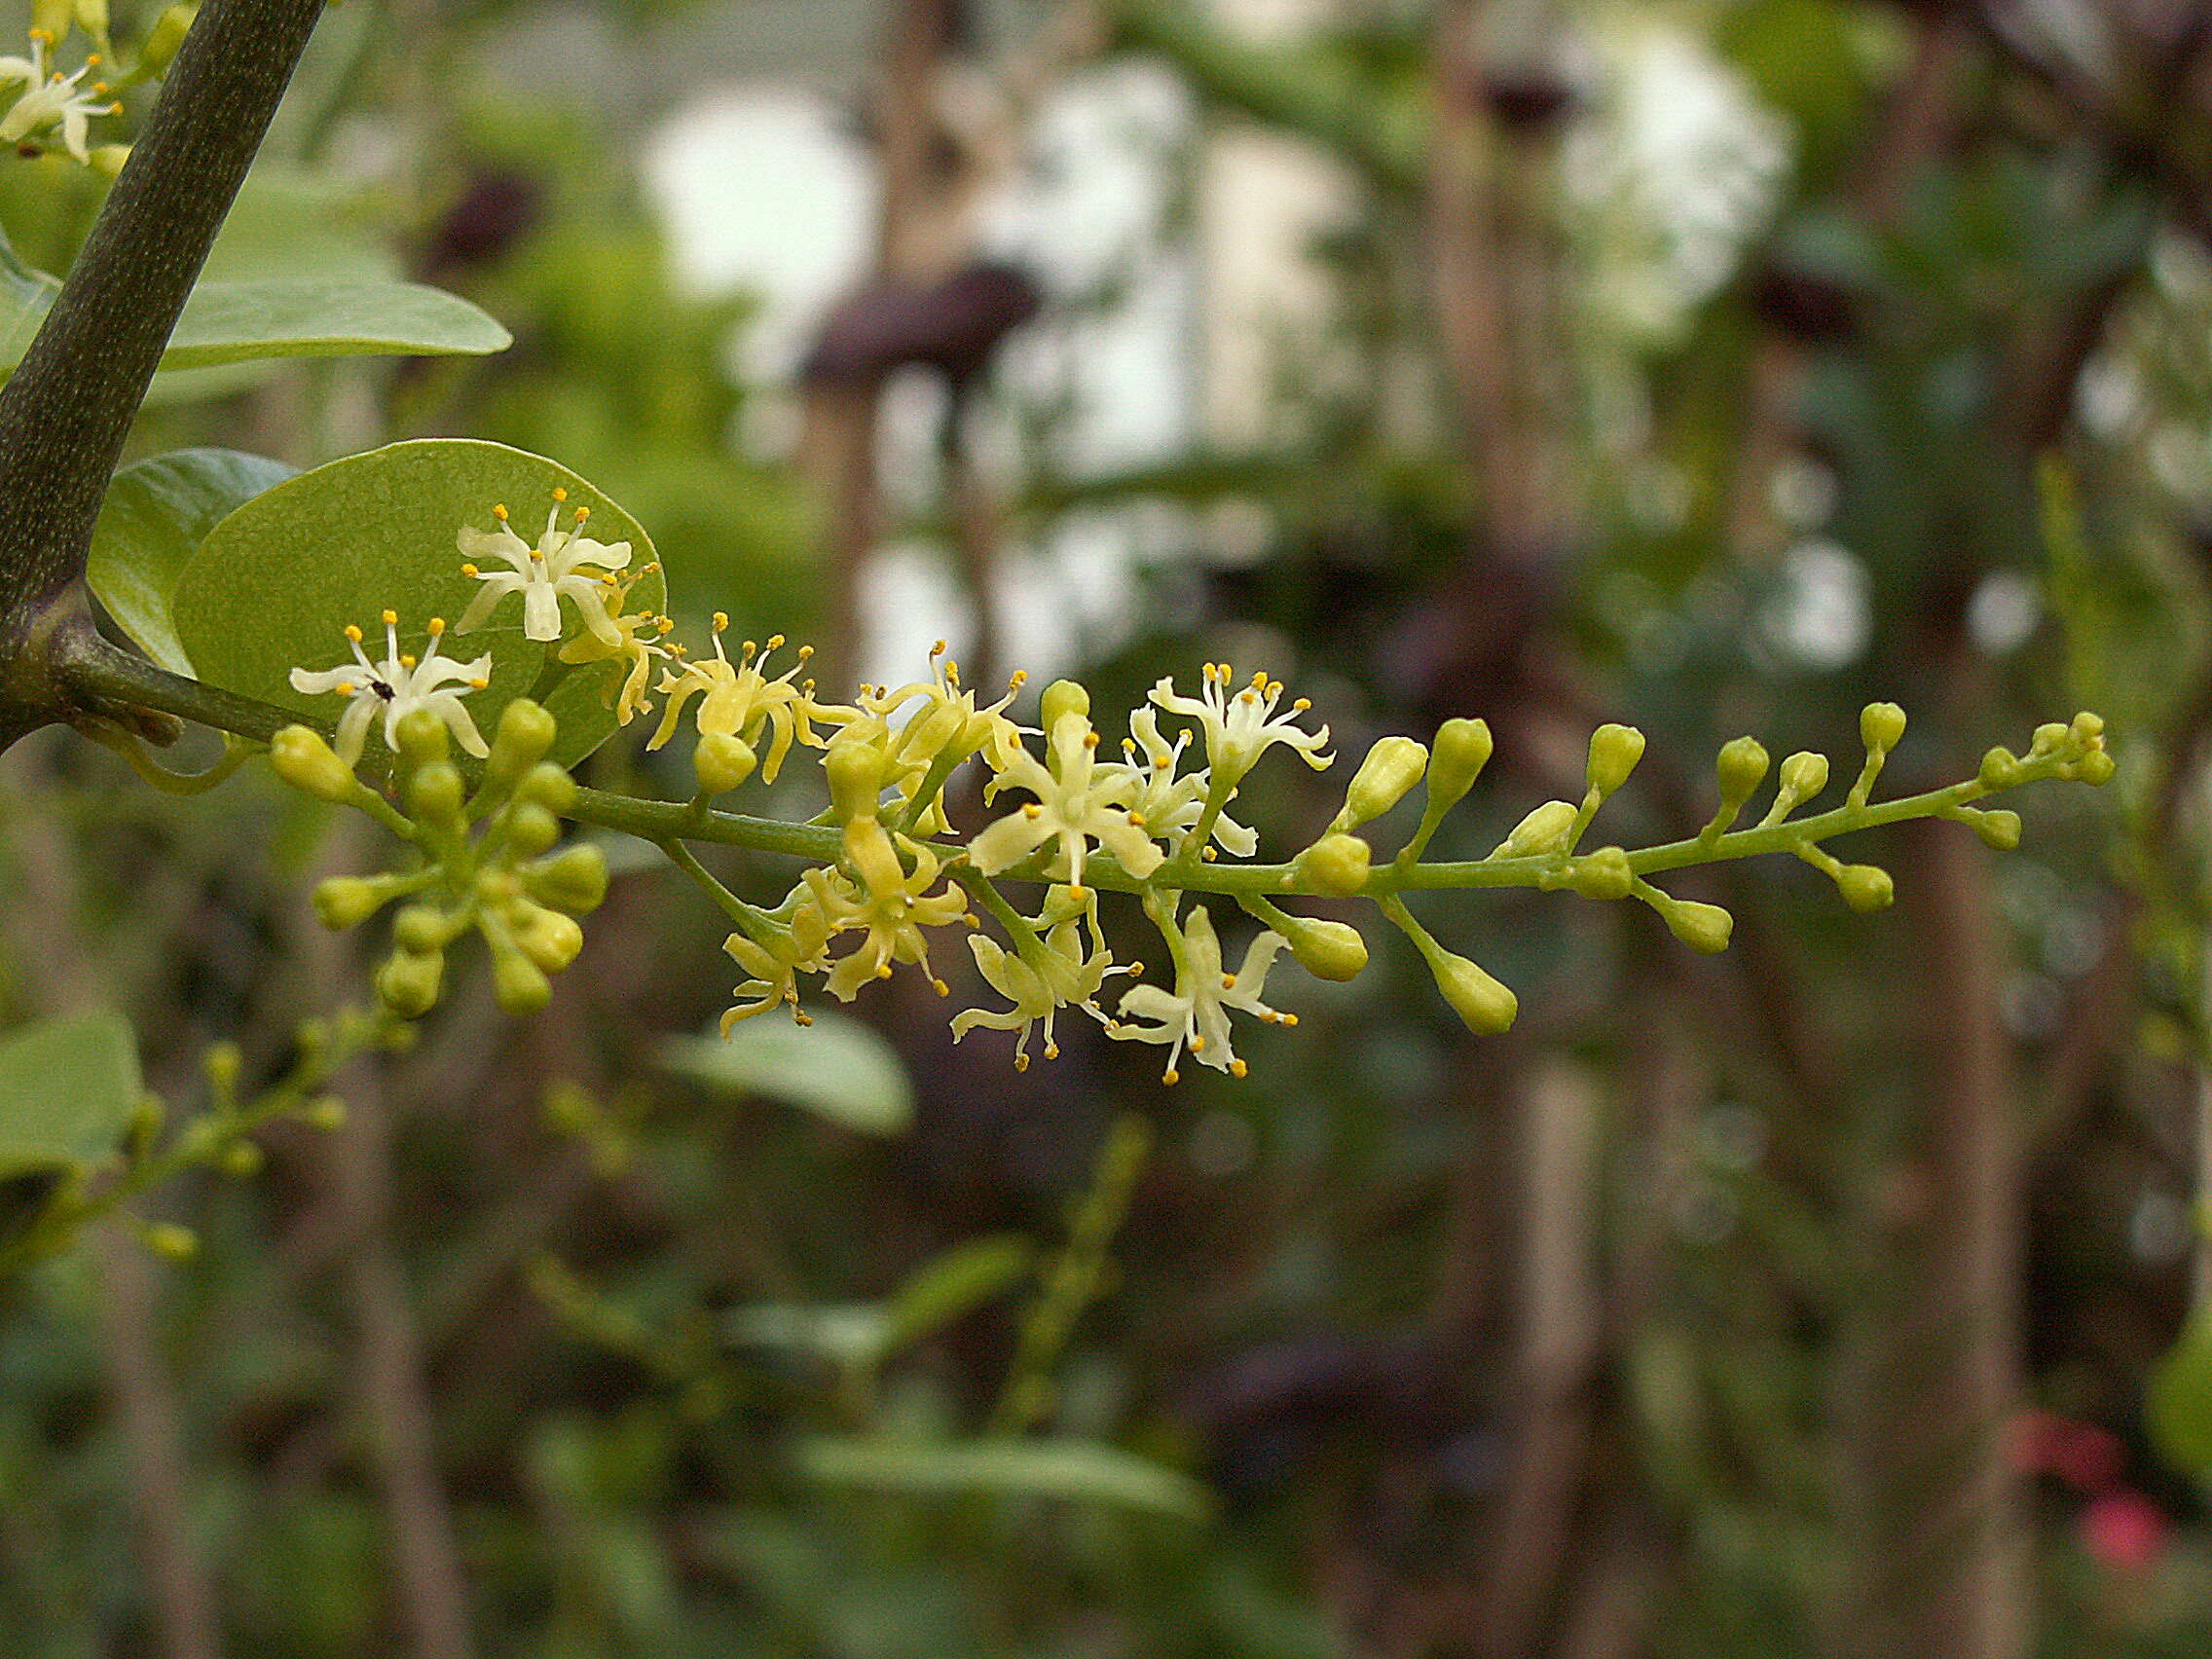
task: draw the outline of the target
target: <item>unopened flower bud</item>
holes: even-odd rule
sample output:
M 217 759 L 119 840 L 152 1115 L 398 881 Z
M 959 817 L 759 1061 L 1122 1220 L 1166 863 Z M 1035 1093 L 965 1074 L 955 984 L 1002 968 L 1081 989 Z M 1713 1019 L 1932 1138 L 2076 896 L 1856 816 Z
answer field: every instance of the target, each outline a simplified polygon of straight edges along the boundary
M 1529 813 L 1492 853 L 1492 859 L 1502 859 L 1546 856 L 1564 851 L 1578 816 L 1578 810 L 1572 803 L 1555 800 L 1543 804 Z
M 541 1010 L 551 999 L 551 986 L 543 971 L 516 945 L 510 942 L 503 949 L 496 943 L 493 950 L 496 1000 L 502 1011 L 515 1015 L 526 1015 Z
M 1271 919 L 1270 924 L 1288 940 L 1290 951 L 1299 965 L 1318 978 L 1340 982 L 1351 980 L 1366 967 L 1370 955 L 1363 937 L 1355 926 L 1341 922 L 1301 917 Z
M 1633 890 L 1634 875 L 1625 848 L 1608 846 L 1577 859 L 1569 866 L 1567 880 L 1571 889 L 1581 897 L 1594 900 L 1618 900 L 1627 898 Z
M 1088 717 L 1090 702 L 1088 690 L 1079 682 L 1064 679 L 1053 682 L 1046 687 L 1041 699 L 1041 726 L 1046 733 L 1051 734 L 1062 715 L 1073 714 Z
M 197 14 L 198 4 L 171 4 L 159 14 L 144 39 L 130 76 L 133 80 L 154 79 L 166 74 Z
M 725 734 L 709 734 L 700 738 L 693 756 L 694 768 L 702 793 L 719 794 L 736 789 L 752 776 L 757 764 L 757 756 L 752 746 L 738 736 Z
M 536 702 L 528 698 L 515 698 L 502 709 L 486 762 L 483 784 L 487 792 L 495 796 L 504 793 L 531 768 L 544 758 L 558 736 L 557 719 Z
M 324 1096 L 311 1102 L 299 1114 L 301 1121 L 310 1126 L 325 1132 L 334 1132 L 345 1124 L 346 1107 L 343 1100 L 335 1096 Z
M 1986 846 L 1998 851 L 2013 851 L 2019 846 L 2022 830 L 2022 821 L 2016 812 L 2004 809 L 1972 812 L 1967 821 Z
M 1736 820 L 1745 805 L 1756 792 L 1768 772 L 1770 760 L 1767 751 L 1755 738 L 1746 735 L 1728 742 L 1717 752 L 1715 773 L 1720 794 L 1720 807 L 1708 833 L 1716 834 L 1726 830 Z
M 1518 1001 L 1515 993 L 1475 962 L 1438 947 L 1424 953 L 1440 992 L 1471 1032 L 1479 1036 L 1498 1035 L 1510 1028 L 1517 1016 Z
M 1662 916 L 1677 939 L 1692 949 L 1704 954 L 1716 954 L 1726 949 L 1732 934 L 1733 918 L 1729 911 L 1717 905 L 1688 901 L 1670 900 L 1661 909 Z
M 2110 753 L 2100 748 L 2089 752 L 2075 764 L 2074 775 L 2079 781 L 2094 786 L 2101 786 L 2111 780 L 2116 770 L 2116 763 Z
M 536 805 L 554 814 L 565 814 L 573 808 L 577 793 L 575 781 L 565 769 L 553 763 L 541 761 L 529 769 L 516 793 L 519 801 Z
M 1371 849 L 1366 841 L 1355 835 L 1339 832 L 1326 835 L 1296 857 L 1291 866 L 1291 885 L 1309 886 L 1323 894 L 1342 898 L 1362 891 L 1370 874 Z
M 1895 900 L 1894 880 L 1887 870 L 1871 865 L 1851 865 L 1843 867 L 1835 876 L 1837 887 L 1846 903 L 1856 912 L 1865 914 L 1887 908 Z
M 426 904 L 410 904 L 399 911 L 393 921 L 393 940 L 400 951 L 415 955 L 432 955 L 442 951 L 452 936 L 452 929 L 445 915 L 434 907 Z
M 1601 796 L 1610 795 L 1624 784 L 1640 762 L 1645 751 L 1646 739 L 1639 729 L 1622 724 L 1609 722 L 1599 727 L 1592 735 L 1588 751 L 1587 779 L 1589 789 Z
M 410 712 L 397 722 L 395 734 L 398 754 L 402 759 L 418 765 L 447 758 L 450 743 L 448 730 L 443 720 L 428 708 L 418 708 Z
M 1896 703 L 1878 702 L 1865 705 L 1861 714 L 1861 732 L 1863 745 L 1869 753 L 1886 754 L 1897 746 L 1903 736 L 1907 723 L 1906 713 Z
M 261 1148 L 251 1140 L 238 1139 L 227 1143 L 219 1157 L 219 1166 L 223 1173 L 237 1179 L 247 1179 L 258 1173 L 264 1165 L 265 1160 Z
M 203 1056 L 203 1065 L 212 1094 L 220 1101 L 235 1101 L 243 1066 L 242 1051 L 236 1042 L 222 1041 L 210 1046 Z
M 459 770 L 450 760 L 436 759 L 418 765 L 406 781 L 405 792 L 410 813 L 432 825 L 453 827 L 461 823 L 466 789 Z
M 139 1234 L 146 1246 L 155 1253 L 169 1261 L 179 1263 L 191 1260 L 198 1252 L 199 1236 L 191 1228 L 172 1223 L 155 1223 L 146 1225 Z
M 363 787 L 317 731 L 304 725 L 282 727 L 272 740 L 270 755 L 273 767 L 282 781 L 317 798 L 343 804 L 356 798 Z
M 824 758 L 823 767 L 835 816 L 842 821 L 874 817 L 878 811 L 882 783 L 882 755 L 874 742 L 865 739 L 833 741 Z
M 326 879 L 315 888 L 313 901 L 318 916 L 325 927 L 335 932 L 348 930 L 368 919 L 388 898 L 388 891 L 382 883 L 366 878 L 342 876 Z
M 1826 756 L 1814 752 L 1799 752 L 1790 756 L 1783 762 L 1779 777 L 1780 793 L 1789 800 L 1791 806 L 1820 794 L 1826 787 L 1829 775 L 1829 763 Z
M 545 806 L 527 802 L 515 806 L 509 820 L 506 834 L 507 843 L 519 857 L 527 859 L 544 853 L 558 841 L 561 832 L 559 820 Z
M 387 959 L 376 974 L 375 985 L 380 998 L 392 1013 L 409 1019 L 419 1017 L 435 1006 L 441 992 L 444 964 L 443 952 L 417 953 L 401 950 Z
M 2075 740 L 2085 747 L 2099 747 L 2106 730 L 2106 723 L 2100 716 L 2083 710 L 2076 716 L 2071 723 L 2071 732 Z
M 1443 722 L 1432 741 L 1427 777 L 1428 813 L 1439 817 L 1459 801 L 1472 787 L 1494 751 L 1493 739 L 1486 721 L 1478 719 L 1456 719 Z
M 605 857 L 597 846 L 577 843 L 523 871 L 525 888 L 537 902 L 577 915 L 595 910 L 607 896 L 608 874 Z
M 2030 756 L 2039 757 L 2052 754 L 2068 742 L 2072 735 L 2070 726 L 2060 722 L 2047 722 L 2037 726 L 2032 736 Z
M 2010 787 L 2018 783 L 2020 767 L 2018 759 L 2004 746 L 1991 748 L 1984 756 L 1978 771 L 1978 780 L 1984 788 L 1993 791 Z
M 514 928 L 515 943 L 535 965 L 546 974 L 558 974 L 571 964 L 582 947 L 584 936 L 580 926 L 568 916 L 547 908 L 532 906 L 529 915 Z
M 1421 743 L 1406 736 L 1387 736 L 1372 747 L 1347 788 L 1344 806 L 1334 822 L 1337 830 L 1352 830 L 1388 812 L 1423 778 L 1429 754 Z

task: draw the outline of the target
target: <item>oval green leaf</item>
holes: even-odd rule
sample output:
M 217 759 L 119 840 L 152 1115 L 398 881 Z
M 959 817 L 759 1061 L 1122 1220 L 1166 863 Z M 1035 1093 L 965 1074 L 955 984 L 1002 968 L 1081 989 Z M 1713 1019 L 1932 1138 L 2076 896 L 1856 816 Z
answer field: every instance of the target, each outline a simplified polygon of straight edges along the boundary
M 1203 1487 L 1183 1473 L 1108 1445 L 1077 1441 L 936 1444 L 878 1439 L 814 1437 L 799 1442 L 794 1458 L 802 1473 L 825 1484 L 927 1495 L 993 1494 L 1055 1499 L 1135 1510 L 1196 1523 L 1210 1518 L 1212 1497 Z
M 156 662 L 177 674 L 191 676 L 195 671 L 175 632 L 171 614 L 173 595 L 186 566 L 216 524 L 250 499 L 296 475 L 296 469 L 275 460 L 229 450 L 197 447 L 156 456 L 120 470 L 111 481 L 93 535 L 87 573 L 92 590 L 122 630 Z
M 0 1040 L 0 1178 L 53 1171 L 81 1176 L 112 1161 L 144 1092 L 133 1032 L 121 1016 L 105 1012 L 73 1018 L 43 1021 Z
M 803 1108 L 845 1128 L 866 1134 L 890 1135 L 903 1132 L 912 1122 L 912 1088 L 898 1054 L 882 1037 L 858 1021 L 825 1011 L 807 1028 L 774 1018 L 752 1019 L 733 1026 L 728 1038 L 672 1039 L 661 1046 L 660 1060 L 664 1068 L 724 1093 L 766 1096 Z
M 503 350 L 512 341 L 506 330 L 480 309 L 453 294 L 420 284 L 399 281 L 304 278 L 203 281 L 194 288 L 161 360 L 161 369 L 175 370 L 278 357 L 381 354 L 423 355 L 480 355 Z
M 589 483 L 554 461 L 498 444 L 465 439 L 412 440 L 328 463 L 268 490 L 220 521 L 186 567 L 171 603 L 176 638 L 204 682 L 330 722 L 345 706 L 337 696 L 311 697 L 293 690 L 288 678 L 292 668 L 324 669 L 349 659 L 345 626 L 359 625 L 380 655 L 383 609 L 398 611 L 401 648 L 422 653 L 430 617 L 460 618 L 479 589 L 463 571 L 456 536 L 463 524 L 490 531 L 496 502 L 509 505 L 519 534 L 535 541 L 557 488 L 568 492 L 564 520 L 578 506 L 589 508 L 595 537 L 631 543 L 633 571 L 655 560 L 644 528 Z M 447 655 L 492 655 L 491 684 L 467 700 L 479 728 L 489 733 L 505 702 L 535 693 L 561 721 L 554 758 L 571 765 L 598 747 L 616 727 L 609 700 L 619 665 L 608 662 L 568 669 L 521 632 L 521 599 L 510 596 L 475 633 L 446 638 Z M 658 571 L 643 576 L 632 592 L 632 607 L 658 610 L 666 598 Z M 564 624 L 576 633 L 571 603 L 563 601 Z

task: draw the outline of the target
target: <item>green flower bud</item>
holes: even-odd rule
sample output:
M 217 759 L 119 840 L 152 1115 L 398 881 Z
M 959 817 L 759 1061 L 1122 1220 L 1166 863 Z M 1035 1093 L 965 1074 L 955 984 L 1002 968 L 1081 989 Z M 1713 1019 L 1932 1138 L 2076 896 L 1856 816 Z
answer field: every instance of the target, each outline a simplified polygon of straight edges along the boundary
M 198 1252 L 199 1236 L 191 1228 L 171 1223 L 147 1224 L 141 1231 L 140 1235 L 147 1248 L 170 1262 L 181 1263 L 191 1260 Z
M 1857 913 L 1867 914 L 1886 908 L 1895 901 L 1894 879 L 1886 869 L 1870 865 L 1845 866 L 1835 876 L 1837 887 L 1847 904 Z
M 1609 795 L 1625 784 L 1645 753 L 1646 741 L 1643 734 L 1636 728 L 1618 723 L 1605 723 L 1593 732 L 1588 751 L 1587 779 L 1589 789 L 1602 796 Z
M 325 1132 L 334 1132 L 343 1126 L 346 1121 L 346 1107 L 344 1101 L 334 1096 L 324 1096 L 309 1103 L 299 1114 L 301 1121 L 310 1126 Z
M 1768 772 L 1770 761 L 1767 750 L 1754 738 L 1747 735 L 1730 741 L 1719 750 L 1715 763 L 1715 773 L 1720 794 L 1720 807 L 1708 832 L 1715 834 L 1726 830 L 1736 820 L 1745 805 L 1756 792 Z
M 546 908 L 532 906 L 530 912 L 514 929 L 515 941 L 519 949 L 538 968 L 546 974 L 558 974 L 571 964 L 582 947 L 584 936 L 581 927 L 568 916 Z
M 412 814 L 430 824 L 456 828 L 462 823 L 462 806 L 466 796 L 465 786 L 459 770 L 450 760 L 438 759 L 419 764 L 405 782 L 406 799 Z
M 574 914 L 590 913 L 604 901 L 608 881 L 605 857 L 597 846 L 579 843 L 535 864 L 523 872 L 525 890 L 537 902 Z
M 1978 780 L 1984 788 L 1993 791 L 2011 787 L 2019 782 L 2020 762 L 2007 748 L 2000 746 L 1991 748 L 1984 756 L 1978 771 Z
M 1792 808 L 1796 803 L 1816 796 L 1825 789 L 1829 775 L 1829 762 L 1825 755 L 1812 752 L 1799 752 L 1790 756 L 1783 762 L 1780 772 L 1780 792 L 1789 799 Z
M 1390 811 L 1421 779 L 1427 767 L 1428 753 L 1424 746 L 1408 736 L 1387 736 L 1372 747 L 1347 788 L 1344 807 L 1336 817 L 1336 830 L 1353 829 Z
M 234 1101 L 242 1072 L 243 1056 L 240 1046 L 236 1042 L 223 1041 L 210 1045 L 203 1058 L 203 1065 L 211 1092 L 219 1101 Z
M 395 734 L 399 756 L 404 760 L 418 765 L 447 758 L 449 752 L 449 733 L 443 720 L 428 708 L 417 708 L 398 720 Z
M 378 994 L 388 1010 L 403 1018 L 414 1019 L 427 1013 L 437 1003 L 442 987 L 444 957 L 442 952 L 418 953 L 401 950 L 388 957 L 378 971 L 375 981 Z
M 1428 813 L 1438 818 L 1467 794 L 1495 748 L 1488 723 L 1478 719 L 1455 719 L 1442 723 L 1433 739 L 1427 777 Z
M 239 1139 L 227 1143 L 219 1157 L 219 1166 L 223 1173 L 238 1179 L 247 1179 L 258 1173 L 264 1165 L 265 1160 L 260 1147 L 250 1140 Z
M 1569 802 L 1556 800 L 1544 803 L 1527 815 L 1490 856 L 1493 859 L 1543 856 L 1564 852 L 1578 816 L 1578 809 Z
M 1582 897 L 1594 900 L 1618 900 L 1627 898 L 1633 890 L 1634 876 L 1625 848 L 1609 846 L 1574 860 L 1569 866 L 1567 876 L 1569 888 Z
M 539 704 L 528 698 L 515 698 L 502 709 L 490 749 L 484 772 L 484 790 L 493 796 L 500 795 L 548 754 L 559 733 L 557 719 Z
M 1883 702 L 1867 704 L 1861 713 L 1861 732 L 1863 745 L 1871 753 L 1886 754 L 1897 746 L 1906 729 L 1907 716 L 1898 704 Z
M 1337 831 L 1324 836 L 1294 859 L 1291 867 L 1291 885 L 1309 886 L 1323 894 L 1342 898 L 1362 891 L 1370 874 L 1371 849 L 1366 841 L 1355 835 Z
M 1090 709 L 1090 700 L 1087 689 L 1079 682 L 1065 679 L 1052 682 L 1043 692 L 1041 702 L 1041 728 L 1049 735 L 1062 716 L 1071 713 L 1087 717 Z
M 695 772 L 702 793 L 719 794 L 739 788 L 754 772 L 758 761 L 755 750 L 741 738 L 732 735 L 709 734 L 699 740 L 693 756 Z
M 1370 955 L 1363 937 L 1355 927 L 1346 923 L 1303 917 L 1290 917 L 1269 923 L 1288 940 L 1291 953 L 1300 966 L 1318 978 L 1340 982 L 1351 980 L 1366 967 Z
M 502 1011 L 514 1015 L 526 1015 L 541 1010 L 551 999 L 551 986 L 543 971 L 510 942 L 504 948 L 495 945 L 493 952 L 496 1000 Z
M 2084 711 L 2077 714 L 2071 724 L 2071 732 L 2075 740 L 2085 747 L 2099 747 L 2106 730 L 2106 723 L 2101 717 L 2091 712 Z
M 1517 1016 L 1518 1003 L 1515 993 L 1473 961 L 1436 947 L 1424 953 L 1436 982 L 1444 997 L 1471 1032 L 1479 1036 L 1498 1035 L 1509 1029 Z
M 519 857 L 527 859 L 544 853 L 558 841 L 561 833 L 559 820 L 545 806 L 527 802 L 513 807 L 506 832 L 507 843 Z
M 2032 735 L 2031 756 L 2040 757 L 2053 754 L 2069 742 L 2072 734 L 2070 725 L 2058 722 L 2047 722 L 2038 726 Z
M 1662 916 L 1677 939 L 1692 949 L 1704 954 L 1715 954 L 1726 949 L 1732 933 L 1733 919 L 1729 911 L 1717 905 L 1688 901 L 1670 900 L 1661 909 Z
M 529 769 L 515 794 L 519 801 L 536 805 L 554 814 L 566 814 L 573 808 L 577 793 L 575 781 L 564 768 L 549 762 L 539 762 Z
M 393 937 L 395 944 L 401 951 L 415 955 L 433 955 L 442 951 L 452 936 L 452 928 L 446 916 L 434 907 L 424 904 L 411 904 L 400 910 L 393 920 Z
M 166 73 L 198 11 L 197 4 L 171 4 L 159 14 L 144 39 L 130 76 L 134 81 L 157 78 Z
M 282 781 L 316 798 L 335 803 L 353 801 L 364 788 L 319 733 L 304 725 L 290 725 L 279 730 L 272 740 L 270 755 L 273 767 Z
M 832 742 L 823 760 L 823 767 L 834 815 L 842 822 L 876 817 L 883 780 L 883 757 L 875 742 L 865 738 Z
M 2083 756 L 2074 768 L 2074 775 L 2078 780 L 2092 786 L 2101 786 L 2110 781 L 2115 774 L 2117 764 L 2110 753 L 2102 749 L 2096 749 Z
M 319 918 L 325 927 L 335 932 L 346 931 L 365 921 L 388 900 L 389 893 L 385 884 L 371 879 L 342 876 L 327 879 L 316 887 L 313 901 Z
M 2013 851 L 2019 846 L 2022 830 L 2022 822 L 2018 813 L 2009 810 L 1998 809 L 1972 813 L 1967 821 L 1984 844 L 1998 851 Z

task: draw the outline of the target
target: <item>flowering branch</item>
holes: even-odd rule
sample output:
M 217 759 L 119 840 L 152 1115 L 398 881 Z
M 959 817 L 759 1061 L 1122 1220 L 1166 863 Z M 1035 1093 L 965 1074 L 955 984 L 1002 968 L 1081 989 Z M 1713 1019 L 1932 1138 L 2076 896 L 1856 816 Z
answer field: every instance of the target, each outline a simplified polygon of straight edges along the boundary
M 83 580 L 92 535 L 108 481 L 172 329 L 322 9 L 322 0 L 207 0 L 174 58 L 165 89 L 35 340 L 0 395 L 0 750 L 35 727 L 96 713 L 141 724 L 133 704 L 106 699 L 92 667 L 117 655 L 94 632 Z

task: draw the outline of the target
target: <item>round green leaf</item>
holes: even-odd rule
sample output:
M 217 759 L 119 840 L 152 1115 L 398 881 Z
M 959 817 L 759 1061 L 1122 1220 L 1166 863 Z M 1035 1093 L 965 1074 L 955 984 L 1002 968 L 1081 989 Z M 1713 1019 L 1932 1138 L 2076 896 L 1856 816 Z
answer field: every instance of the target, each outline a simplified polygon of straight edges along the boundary
M 662 1043 L 658 1055 L 662 1067 L 723 1093 L 768 1096 L 796 1105 L 845 1128 L 866 1134 L 892 1135 L 906 1132 L 913 1116 L 913 1089 L 898 1054 L 880 1035 L 856 1020 L 824 1010 L 805 1028 L 781 1019 L 761 1018 L 738 1022 L 726 1038 L 675 1038 Z
M 170 605 L 182 572 L 212 527 L 247 500 L 296 475 L 296 469 L 275 460 L 222 449 L 195 448 L 153 457 L 122 469 L 111 480 L 94 532 L 86 575 L 92 591 L 123 631 L 158 664 L 188 677 L 195 671 L 174 632 Z
M 84 1175 L 113 1161 L 143 1093 L 134 1033 L 116 1014 L 101 1012 L 75 1018 L 45 1021 L 0 1038 L 0 1178 L 44 1169 Z
M 495 503 L 508 505 L 518 534 L 535 542 L 558 488 L 568 491 L 563 522 L 577 505 L 591 509 L 591 532 L 599 540 L 631 542 L 633 571 L 655 559 L 649 536 L 628 514 L 577 475 L 544 458 L 482 440 L 429 439 L 405 442 L 328 463 L 265 492 L 218 523 L 182 573 L 172 607 L 176 635 L 203 681 L 330 722 L 344 708 L 340 698 L 303 696 L 288 683 L 292 668 L 323 669 L 348 660 L 347 624 L 364 629 L 374 657 L 382 648 L 381 611 L 398 612 L 402 649 L 423 652 L 431 616 L 459 620 L 480 586 L 463 572 L 456 536 L 463 524 L 491 530 Z M 525 693 L 537 694 L 561 720 L 555 758 L 571 765 L 605 741 L 616 724 L 608 697 L 621 666 L 610 662 L 568 668 L 522 633 L 522 600 L 510 595 L 483 627 L 465 636 L 447 635 L 446 654 L 466 659 L 488 651 L 493 659 L 490 686 L 467 700 L 478 726 L 489 733 L 505 702 Z M 630 601 L 634 608 L 660 609 L 666 595 L 657 571 L 641 578 Z M 579 631 L 571 602 L 563 600 L 563 618 L 571 635 Z

